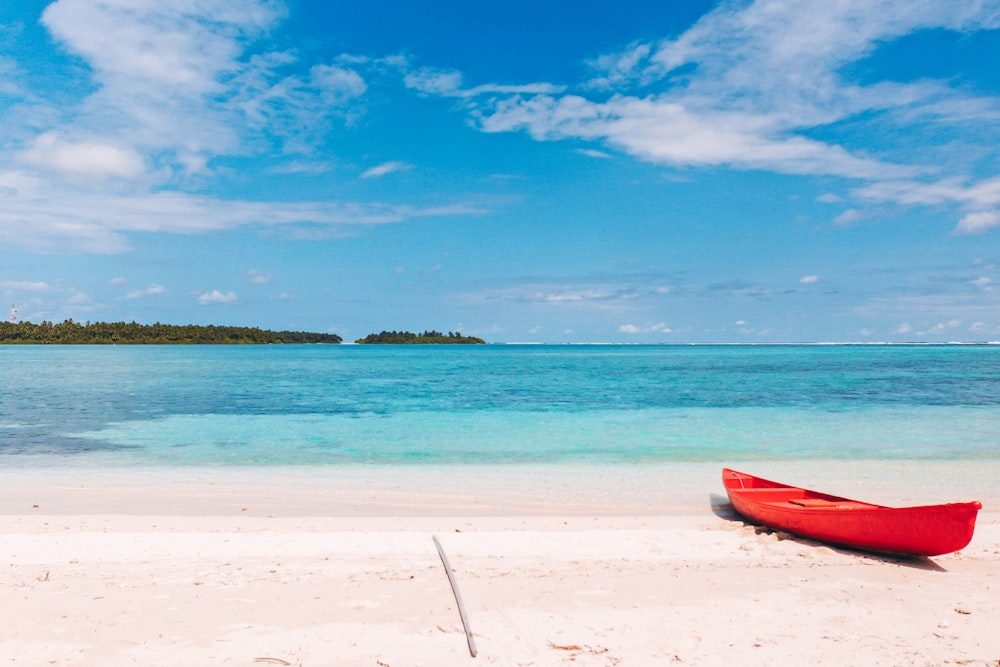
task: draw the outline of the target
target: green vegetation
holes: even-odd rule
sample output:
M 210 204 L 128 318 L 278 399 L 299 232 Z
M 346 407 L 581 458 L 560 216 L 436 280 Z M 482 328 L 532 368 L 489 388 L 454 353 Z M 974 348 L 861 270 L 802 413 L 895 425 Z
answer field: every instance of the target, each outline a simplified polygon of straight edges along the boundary
M 14 323 L 6 322 L 0 323 L 0 344 L 266 344 L 317 343 L 336 344 L 342 342 L 342 338 L 334 334 L 283 331 L 279 332 L 244 327 L 183 325 L 179 326 L 162 324 L 144 325 L 136 323 L 91 323 L 81 324 L 69 319 L 60 324 L 45 322 L 35 324 L 28 322 Z
M 421 334 L 417 334 L 409 332 L 383 331 L 378 334 L 371 334 L 364 338 L 356 340 L 356 344 L 486 344 L 484 339 L 465 336 L 452 332 L 445 334 L 435 331 L 426 331 Z

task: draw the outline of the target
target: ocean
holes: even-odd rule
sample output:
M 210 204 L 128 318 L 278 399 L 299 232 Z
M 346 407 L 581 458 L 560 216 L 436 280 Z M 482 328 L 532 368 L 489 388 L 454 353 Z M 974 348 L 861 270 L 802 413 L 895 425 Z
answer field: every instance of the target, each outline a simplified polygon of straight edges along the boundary
M 790 461 L 931 461 L 965 463 L 1000 460 L 1000 346 L 980 345 L 658 345 L 304 346 L 1 346 L 0 351 L 0 458 L 5 469 L 36 465 L 165 468 L 367 465 L 388 467 L 474 465 L 531 466 L 563 463 L 581 466 Z

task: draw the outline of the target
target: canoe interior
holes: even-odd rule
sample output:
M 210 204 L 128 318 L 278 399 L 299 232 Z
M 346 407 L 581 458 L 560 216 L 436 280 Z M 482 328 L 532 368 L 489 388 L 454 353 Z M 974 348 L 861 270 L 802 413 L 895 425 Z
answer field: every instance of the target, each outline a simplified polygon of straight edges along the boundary
M 882 506 L 801 488 L 795 487 L 727 469 L 724 473 L 724 481 L 727 491 L 737 494 L 751 502 L 802 509 L 867 509 L 878 508 Z
M 847 499 L 802 489 L 787 487 L 777 488 L 735 489 L 733 491 L 748 501 L 752 502 L 778 506 L 785 506 L 808 510 L 825 510 L 873 509 L 881 506 L 859 501 Z

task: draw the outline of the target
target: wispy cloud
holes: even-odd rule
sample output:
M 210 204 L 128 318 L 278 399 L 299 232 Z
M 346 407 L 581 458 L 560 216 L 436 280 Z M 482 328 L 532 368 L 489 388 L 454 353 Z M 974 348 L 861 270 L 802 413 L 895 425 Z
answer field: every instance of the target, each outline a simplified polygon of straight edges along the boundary
M 69 296 L 66 300 L 65 304 L 79 310 L 94 310 L 95 306 L 92 298 L 87 293 L 77 290 L 72 290 Z
M 833 225 L 837 227 L 847 227 L 862 220 L 866 217 L 866 213 L 864 211 L 854 208 L 849 208 L 836 216 L 833 221 Z
M 796 286 L 772 286 L 741 279 L 735 279 L 705 284 L 685 284 L 675 287 L 663 286 L 663 275 L 651 274 L 637 274 L 629 278 L 611 279 L 584 278 L 570 279 L 560 282 L 526 281 L 488 288 L 461 295 L 461 302 L 473 305 L 479 305 L 503 302 L 581 310 L 629 312 L 643 312 L 650 309 L 661 309 L 665 302 L 688 304 L 704 300 L 732 299 L 754 301 L 770 301 L 806 293 L 808 286 L 819 282 L 819 276 L 808 275 L 801 278 Z
M 515 88 L 463 86 L 461 73 L 448 70 L 420 70 L 409 75 L 408 85 L 428 94 L 464 97 L 478 126 L 485 132 L 525 131 L 537 140 L 586 140 L 653 163 L 681 167 L 724 167 L 773 171 L 788 174 L 832 175 L 879 184 L 892 178 L 897 184 L 896 198 L 905 199 L 900 183 L 915 183 L 940 170 L 940 164 L 923 164 L 912 156 L 905 142 L 892 142 L 892 136 L 907 136 L 900 128 L 927 127 L 933 129 L 1000 117 L 1000 106 L 995 99 L 979 98 L 944 81 L 922 80 L 911 82 L 878 81 L 863 84 L 847 78 L 850 65 L 865 60 L 882 44 L 916 32 L 938 29 L 967 32 L 1000 28 L 1000 12 L 975 0 L 965 0 L 947 5 L 893 0 L 874 4 L 860 0 L 820 4 L 806 0 L 759 0 L 748 3 L 723 2 L 681 35 L 659 41 L 634 43 L 618 53 L 604 54 L 589 61 L 595 75 L 575 92 L 546 90 L 544 83 Z M 850 133 L 814 132 L 861 118 L 894 131 L 879 133 L 884 143 L 873 150 L 869 142 L 852 144 Z M 997 220 L 978 206 L 958 226 L 957 233 L 978 233 L 994 227 Z M 819 200 L 833 204 L 843 198 L 828 192 Z M 943 151 L 953 149 L 953 135 L 941 141 Z M 963 196 L 981 196 L 970 187 Z M 851 213 L 837 222 L 848 223 Z
M 389 161 L 368 169 L 361 174 L 360 178 L 365 179 L 380 177 L 396 172 L 403 171 L 411 168 L 411 165 L 398 161 Z
M 485 304 L 499 302 L 510 302 L 522 304 L 535 304 L 565 308 L 604 309 L 619 308 L 644 296 L 650 296 L 651 291 L 631 284 L 579 281 L 559 283 L 539 282 L 524 282 L 516 284 L 490 288 L 474 293 L 468 293 L 462 296 L 462 300 L 468 303 Z
M 498 101 L 488 111 L 478 114 L 480 126 L 486 132 L 526 131 L 538 140 L 581 139 L 603 142 L 646 161 L 679 166 L 728 166 L 746 169 L 765 169 L 794 174 L 828 174 L 869 179 L 883 174 L 909 175 L 921 170 L 853 155 L 844 149 L 801 136 L 786 134 L 785 118 L 745 112 L 695 108 L 662 96 L 640 98 L 616 96 L 606 102 L 596 102 L 574 95 L 559 97 L 540 95 L 529 98 L 519 96 Z
M 972 182 L 961 178 L 951 178 L 930 182 L 907 180 L 892 180 L 871 184 L 854 190 L 853 195 L 862 200 L 881 202 L 889 201 L 905 206 L 936 206 L 944 204 L 956 204 L 966 211 L 954 230 L 954 234 L 982 234 L 1000 225 L 1000 176 Z
M 431 68 L 419 68 L 404 74 L 404 84 L 409 88 L 422 93 L 447 97 L 470 98 L 483 95 L 555 94 L 565 91 L 565 86 L 546 83 L 535 83 L 514 85 L 498 84 L 486 84 L 470 87 L 463 87 L 463 75 L 460 71 Z
M 269 273 L 255 269 L 251 269 L 247 274 L 248 282 L 255 285 L 264 285 L 269 284 L 272 280 L 273 276 Z
M 891 201 L 906 205 L 936 205 L 944 203 L 956 203 L 981 209 L 1000 205 L 1000 176 L 971 183 L 962 178 L 951 178 L 930 182 L 923 182 L 908 180 L 887 180 L 855 189 L 852 194 L 862 199 L 877 201 Z
M 48 283 L 43 281 L 0 281 L 0 289 L 24 292 L 42 292 L 51 290 L 52 286 Z
M 10 245 L 37 252 L 56 252 L 117 253 L 129 250 L 128 232 L 148 232 L 190 234 L 252 226 L 320 226 L 327 229 L 396 223 L 417 218 L 483 214 L 485 209 L 469 204 L 420 207 L 373 203 L 312 201 L 290 202 L 267 202 L 223 199 L 174 191 L 130 195 L 68 186 L 55 187 L 50 181 L 15 172 L 0 172 L 0 230 Z
M 124 299 L 136 299 L 163 294 L 167 292 L 167 289 L 161 285 L 154 284 L 144 289 L 133 291 L 125 295 Z

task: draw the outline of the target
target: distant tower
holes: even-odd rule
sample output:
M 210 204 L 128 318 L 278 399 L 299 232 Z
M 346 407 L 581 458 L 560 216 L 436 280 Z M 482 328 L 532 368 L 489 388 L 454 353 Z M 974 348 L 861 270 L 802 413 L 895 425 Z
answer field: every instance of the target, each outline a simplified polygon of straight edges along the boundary
M 12 304 L 11 308 L 11 312 L 9 321 L 13 324 L 18 324 L 18 312 L 16 306 L 16 304 Z

